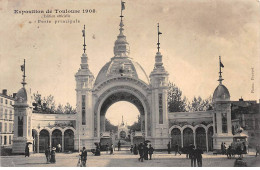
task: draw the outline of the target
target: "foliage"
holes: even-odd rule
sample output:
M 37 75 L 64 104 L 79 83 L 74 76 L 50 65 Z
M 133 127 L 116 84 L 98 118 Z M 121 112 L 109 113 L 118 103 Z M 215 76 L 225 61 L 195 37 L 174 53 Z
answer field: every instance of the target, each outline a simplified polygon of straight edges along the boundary
M 136 123 L 135 121 L 134 124 L 130 126 L 128 126 L 128 130 L 129 129 L 132 131 L 141 131 L 141 117 L 142 116 L 138 115 L 138 119 Z
M 168 96 L 167 100 L 168 104 L 168 108 L 169 112 L 186 112 L 187 110 L 187 100 L 185 96 L 183 98 L 182 95 L 182 91 L 174 84 L 170 82 L 169 81 L 168 88 L 169 86 L 168 92 Z
M 46 96 L 48 97 L 43 97 L 43 99 L 42 100 L 42 95 L 37 92 L 33 94 L 34 99 L 33 104 L 34 108 L 33 111 L 37 113 L 55 114 L 76 114 L 76 109 L 74 108 L 68 103 L 64 106 L 60 104 L 59 104 L 57 108 L 56 107 L 54 96 L 50 95 Z
M 105 127 L 106 131 L 110 131 L 117 132 L 118 128 L 118 127 L 112 124 L 111 123 L 108 119 L 105 119 Z
M 212 104 L 212 98 L 211 96 L 208 98 L 204 100 L 199 96 L 197 97 L 194 96 L 193 100 L 192 101 L 190 105 L 189 103 L 188 110 L 191 111 L 204 111 L 211 110 L 213 109 Z

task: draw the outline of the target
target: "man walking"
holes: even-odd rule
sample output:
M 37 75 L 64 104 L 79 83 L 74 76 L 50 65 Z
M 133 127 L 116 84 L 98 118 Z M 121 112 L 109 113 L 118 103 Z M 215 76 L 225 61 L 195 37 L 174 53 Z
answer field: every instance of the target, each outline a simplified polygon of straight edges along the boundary
M 198 146 L 197 149 L 195 149 L 194 153 L 195 151 L 195 162 L 197 159 L 197 163 L 198 167 L 202 167 L 202 156 L 203 152 L 201 148 Z
M 196 158 L 195 151 L 194 147 L 191 147 L 190 150 L 190 155 L 191 163 L 191 167 L 196 167 Z
M 168 150 L 167 148 L 168 154 L 170 154 L 171 150 L 170 141 L 167 145 Z
M 181 156 L 181 153 L 179 151 L 179 146 L 176 141 L 175 148 L 175 157 L 178 152 Z
M 85 147 L 83 147 L 83 149 L 80 155 L 81 157 L 81 164 L 82 162 L 81 166 L 83 167 L 86 167 L 87 156 L 87 152 Z
M 149 149 L 148 148 L 148 144 L 146 143 L 144 143 L 144 160 L 148 160 L 148 153 Z
M 51 151 L 49 146 L 47 149 L 46 147 L 45 154 L 47 162 L 45 163 L 49 163 L 50 161 L 50 155 Z
M 106 147 L 106 152 L 108 155 L 109 148 L 109 144 L 107 142 Z
M 121 149 L 121 143 L 119 139 L 118 146 L 118 151 L 122 150 Z
M 151 161 L 152 157 L 152 156 L 154 149 L 151 145 L 150 143 L 148 151 L 150 159 Z
M 139 161 L 143 162 L 144 152 L 143 142 L 142 144 L 141 142 L 138 148 L 140 157 L 139 160 Z

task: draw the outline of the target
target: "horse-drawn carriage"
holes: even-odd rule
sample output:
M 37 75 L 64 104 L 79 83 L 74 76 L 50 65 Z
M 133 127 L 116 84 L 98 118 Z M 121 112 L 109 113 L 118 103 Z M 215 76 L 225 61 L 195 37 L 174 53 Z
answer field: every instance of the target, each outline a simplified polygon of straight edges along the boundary
M 242 154 L 247 154 L 248 143 L 247 140 L 247 136 L 235 136 L 233 139 L 233 141 L 230 146 L 226 149 L 226 152 L 228 159 L 231 159 L 231 157 L 235 157 L 235 155 L 239 155 L 237 156 L 241 157 L 244 155 Z

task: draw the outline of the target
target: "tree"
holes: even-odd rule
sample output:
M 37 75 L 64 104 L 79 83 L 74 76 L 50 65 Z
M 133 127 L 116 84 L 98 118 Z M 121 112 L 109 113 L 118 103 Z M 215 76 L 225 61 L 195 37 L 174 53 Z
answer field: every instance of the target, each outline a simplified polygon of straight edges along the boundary
M 76 114 L 76 109 L 74 109 L 68 102 L 64 107 L 64 113 L 67 114 Z
M 118 127 L 112 124 L 111 123 L 108 119 L 105 119 L 105 127 L 106 131 L 110 131 L 117 132 L 118 128 Z
M 57 114 L 64 114 L 64 109 L 63 105 L 59 104 L 56 111 Z
M 212 110 L 213 106 L 212 108 L 212 98 L 211 96 L 208 98 L 204 100 L 199 96 L 197 97 L 194 96 L 194 97 L 191 104 L 189 104 L 189 111 L 203 111 Z
M 55 107 L 56 109 L 54 98 L 54 96 L 50 95 L 45 98 L 44 96 L 43 103 L 45 108 L 46 106 L 46 110 L 50 113 L 55 113 L 56 111 Z
M 130 126 L 127 127 L 132 131 L 141 131 L 141 119 L 140 115 L 138 115 L 138 119 L 136 123 L 135 121 L 134 124 Z
M 76 109 L 74 108 L 68 103 L 63 107 L 63 105 L 59 104 L 57 108 L 56 107 L 55 103 L 54 96 L 50 95 L 47 96 L 42 99 L 42 95 L 37 92 L 33 94 L 34 99 L 33 104 L 34 108 L 34 112 L 40 113 L 51 114 L 76 114 Z
M 170 82 L 169 81 L 168 88 L 169 86 L 168 92 L 168 96 L 167 100 L 168 104 L 168 108 L 169 112 L 186 112 L 187 110 L 187 100 L 185 96 L 183 98 L 182 95 L 182 91 L 174 84 Z

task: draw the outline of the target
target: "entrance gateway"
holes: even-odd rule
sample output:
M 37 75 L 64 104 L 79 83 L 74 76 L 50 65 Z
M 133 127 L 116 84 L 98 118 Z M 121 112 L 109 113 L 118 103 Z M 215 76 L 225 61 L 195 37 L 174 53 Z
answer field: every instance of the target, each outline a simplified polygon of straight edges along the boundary
M 77 108 L 77 122 L 75 141 L 79 141 L 77 145 L 84 146 L 89 149 L 94 147 L 94 143 L 99 142 L 103 136 L 110 136 L 112 139 L 114 134 L 105 130 L 105 114 L 108 108 L 113 104 L 119 101 L 128 101 L 137 107 L 140 113 L 141 119 L 141 131 L 130 134 L 137 137 L 140 136 L 147 140 L 150 140 L 157 149 L 163 149 L 169 141 L 168 128 L 167 94 L 168 84 L 168 74 L 163 65 L 162 60 L 162 56 L 159 50 L 159 41 L 158 44 L 158 52 L 156 53 L 154 70 L 150 74 L 149 78 L 141 66 L 130 57 L 129 45 L 123 32 L 124 31 L 122 18 L 121 17 L 120 26 L 120 32 L 114 46 L 114 55 L 109 62 L 104 65 L 95 79 L 88 66 L 88 58 L 84 47 L 84 52 L 81 58 L 81 66 L 75 76 L 76 80 Z M 159 26 L 158 24 L 158 38 L 159 36 Z
M 158 44 L 155 60 L 154 68 L 148 77 L 143 69 L 130 55 L 129 45 L 124 34 L 123 21 L 121 15 L 119 34 L 114 45 L 114 56 L 102 68 L 95 79 L 88 66 L 88 57 L 86 53 L 85 36 L 85 26 L 83 31 L 84 43 L 84 52 L 81 57 L 81 62 L 79 70 L 75 75 L 76 83 L 76 96 L 77 114 L 73 115 L 66 115 L 48 114 L 48 115 L 33 113 L 32 104 L 32 100 L 30 92 L 26 87 L 25 77 L 25 68 L 22 83 L 23 87 L 17 92 L 14 105 L 14 132 L 12 153 L 24 153 L 24 149 L 27 143 L 33 143 L 29 146 L 31 151 L 42 152 L 48 147 L 55 147 L 60 144 L 62 151 L 73 151 L 78 150 L 84 147 L 91 149 L 95 148 L 95 143 L 100 141 L 105 138 L 115 139 L 115 132 L 108 132 L 105 128 L 105 114 L 108 108 L 113 104 L 119 101 L 127 101 L 135 105 L 139 109 L 141 120 L 141 131 L 130 133 L 131 141 L 134 136 L 138 142 L 145 140 L 149 140 L 155 149 L 166 149 L 169 142 L 173 148 L 177 144 L 181 147 L 186 147 L 191 144 L 201 147 L 204 150 L 210 151 L 214 149 L 220 149 L 221 143 L 224 142 L 229 146 L 233 140 L 231 118 L 231 112 L 230 95 L 228 90 L 222 83 L 221 61 L 220 60 L 219 84 L 213 94 L 213 110 L 209 111 L 189 112 L 168 112 L 167 101 L 168 79 L 168 74 L 163 65 L 159 39 L 160 32 L 158 23 Z

